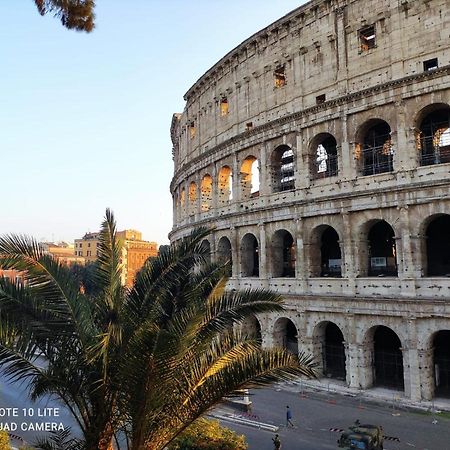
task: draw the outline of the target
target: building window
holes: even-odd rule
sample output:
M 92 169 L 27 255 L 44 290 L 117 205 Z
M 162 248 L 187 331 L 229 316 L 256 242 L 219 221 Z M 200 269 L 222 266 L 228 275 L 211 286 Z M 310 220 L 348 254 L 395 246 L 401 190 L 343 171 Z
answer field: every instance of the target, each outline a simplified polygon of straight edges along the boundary
M 92 244 L 88 243 L 88 247 L 92 246 L 90 245 Z
M 326 100 L 326 96 L 327 95 L 323 94 L 316 97 L 316 104 L 318 105 L 324 103 Z
M 253 126 L 253 123 L 251 122 L 247 122 L 246 125 L 246 131 L 248 131 L 252 130 Z
M 220 102 L 220 114 L 222 117 L 228 115 L 229 111 L 229 104 L 227 98 L 222 98 Z
M 432 58 L 434 59 L 430 59 L 423 62 L 423 68 L 425 72 L 428 71 L 430 71 L 438 68 L 438 58 Z
M 376 26 L 373 25 L 362 28 L 359 32 L 360 49 L 363 52 L 367 51 L 376 47 L 376 36 L 375 27 Z
M 275 88 L 280 88 L 286 85 L 285 65 L 278 67 L 274 72 L 274 82 Z

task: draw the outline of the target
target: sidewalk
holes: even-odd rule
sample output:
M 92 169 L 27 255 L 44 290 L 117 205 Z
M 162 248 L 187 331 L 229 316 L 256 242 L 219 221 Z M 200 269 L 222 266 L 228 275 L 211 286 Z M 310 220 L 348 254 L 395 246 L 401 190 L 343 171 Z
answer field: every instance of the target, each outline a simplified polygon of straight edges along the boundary
M 441 411 L 450 411 L 450 399 L 444 398 L 437 398 L 431 401 L 425 401 L 415 402 L 410 399 L 405 397 L 402 391 L 391 390 L 386 388 L 377 387 L 365 390 L 361 390 L 349 387 L 342 381 L 323 378 L 318 380 L 303 380 L 279 383 L 278 386 L 287 388 L 294 387 L 300 392 L 305 391 L 310 391 L 326 393 L 333 395 L 337 394 L 349 396 L 379 403 L 395 405 L 395 407 L 413 409 L 424 411 L 436 412 Z

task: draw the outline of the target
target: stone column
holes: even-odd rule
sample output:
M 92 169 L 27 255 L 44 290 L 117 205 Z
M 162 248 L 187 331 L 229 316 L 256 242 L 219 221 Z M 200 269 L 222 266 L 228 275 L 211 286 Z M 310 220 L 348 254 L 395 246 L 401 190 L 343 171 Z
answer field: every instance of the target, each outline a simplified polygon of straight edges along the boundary
M 260 148 L 259 169 L 259 195 L 262 196 L 270 194 L 270 168 L 268 165 L 268 153 L 270 150 L 268 143 L 263 143 Z
M 343 224 L 343 234 L 341 243 L 342 265 L 342 277 L 351 279 L 355 277 L 355 268 L 354 253 L 353 255 L 354 248 L 352 236 L 352 229 L 351 224 L 350 215 L 348 211 L 341 211 L 342 220 Z
M 232 257 L 232 278 L 239 278 L 240 270 L 240 245 L 238 231 L 233 225 L 230 229 L 230 237 Z
M 212 183 L 211 190 L 212 188 L 211 210 L 216 211 L 218 207 L 218 198 L 219 194 L 218 189 L 219 191 L 218 184 L 219 180 L 218 179 L 218 174 L 219 172 L 217 168 L 217 164 L 215 162 L 212 167 L 212 171 L 211 175 L 212 179 Z M 213 213 L 216 214 L 218 213 Z
M 340 154 L 338 151 L 338 157 L 340 157 L 340 161 L 338 161 L 338 167 L 339 171 L 338 175 L 340 180 L 347 180 L 355 178 L 357 174 L 355 168 L 354 149 L 351 140 L 349 139 L 348 132 L 347 114 L 344 112 L 341 113 L 342 137 L 342 141 L 340 145 Z
M 360 363 L 359 359 L 361 355 L 361 346 L 358 344 L 352 343 L 348 343 L 345 345 L 346 355 L 346 381 L 348 386 L 356 389 L 360 388 L 360 373 L 359 367 Z
M 421 400 L 422 395 L 421 391 L 419 363 L 419 353 L 417 348 L 411 347 L 412 348 L 403 349 L 404 377 L 405 385 L 405 396 L 416 402 Z
M 374 346 L 373 341 L 370 341 L 358 346 L 359 354 L 359 372 L 360 378 L 359 382 L 362 389 L 366 389 L 372 387 L 374 382 L 374 369 L 373 346 Z
M 241 178 L 240 167 L 238 157 L 236 152 L 233 156 L 233 166 L 232 189 L 232 193 L 233 197 L 232 201 L 237 204 L 241 201 L 242 197 L 241 187 L 240 184 Z
M 309 159 L 303 144 L 303 138 L 301 133 L 299 132 L 296 137 L 296 149 L 297 151 L 295 161 L 295 183 L 296 189 L 303 189 L 309 186 L 310 182 L 310 176 L 308 164 Z
M 421 399 L 423 400 L 430 401 L 434 396 L 435 385 L 434 372 L 434 360 L 433 356 L 434 350 L 433 348 L 429 349 L 417 349 L 418 357 L 418 367 L 419 371 L 418 376 L 420 377 Z
M 337 51 L 336 55 L 337 63 L 337 76 L 339 92 L 343 94 L 347 92 L 347 67 L 346 32 L 345 28 L 346 24 L 345 17 L 345 6 L 341 6 L 335 9 L 336 33 L 336 43 Z
M 402 288 L 401 291 L 404 296 L 414 297 L 416 293 L 414 278 L 415 280 L 414 265 L 412 255 L 412 248 L 410 232 L 410 226 L 408 206 L 407 205 L 399 208 L 400 212 L 400 229 L 402 245 L 401 247 L 402 271 L 399 275 L 401 279 Z
M 264 223 L 258 223 L 259 233 L 259 279 L 267 281 L 267 251 L 266 236 L 266 232 Z

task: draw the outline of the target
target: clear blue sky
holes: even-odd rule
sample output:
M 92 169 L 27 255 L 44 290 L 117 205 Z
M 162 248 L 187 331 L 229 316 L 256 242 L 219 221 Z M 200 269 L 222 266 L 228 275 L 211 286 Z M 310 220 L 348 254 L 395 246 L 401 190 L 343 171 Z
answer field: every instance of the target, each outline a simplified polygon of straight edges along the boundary
M 252 34 L 305 2 L 298 0 L 97 0 L 96 28 L 90 35 L 66 30 L 56 18 L 39 16 L 32 0 L 0 0 L 0 162 L 2 194 L 0 221 L 0 234 L 12 232 L 31 235 L 38 239 L 72 241 L 87 232 L 98 229 L 107 206 L 114 210 L 119 229 L 132 228 L 141 230 L 145 239 L 165 243 L 172 224 L 172 208 L 169 186 L 173 168 L 169 130 L 172 114 L 184 110 L 183 94 L 202 74 L 225 54 Z

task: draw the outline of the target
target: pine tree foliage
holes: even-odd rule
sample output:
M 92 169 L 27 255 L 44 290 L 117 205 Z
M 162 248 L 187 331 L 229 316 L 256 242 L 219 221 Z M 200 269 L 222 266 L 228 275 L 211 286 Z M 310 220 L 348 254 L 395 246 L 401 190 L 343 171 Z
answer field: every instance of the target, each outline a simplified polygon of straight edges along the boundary
M 94 12 L 95 4 L 94 0 L 34 0 L 40 14 L 44 15 L 48 13 L 53 13 L 55 17 L 59 18 L 63 26 L 69 29 L 73 29 L 80 31 L 91 32 L 95 26 L 94 21 L 95 17 Z

